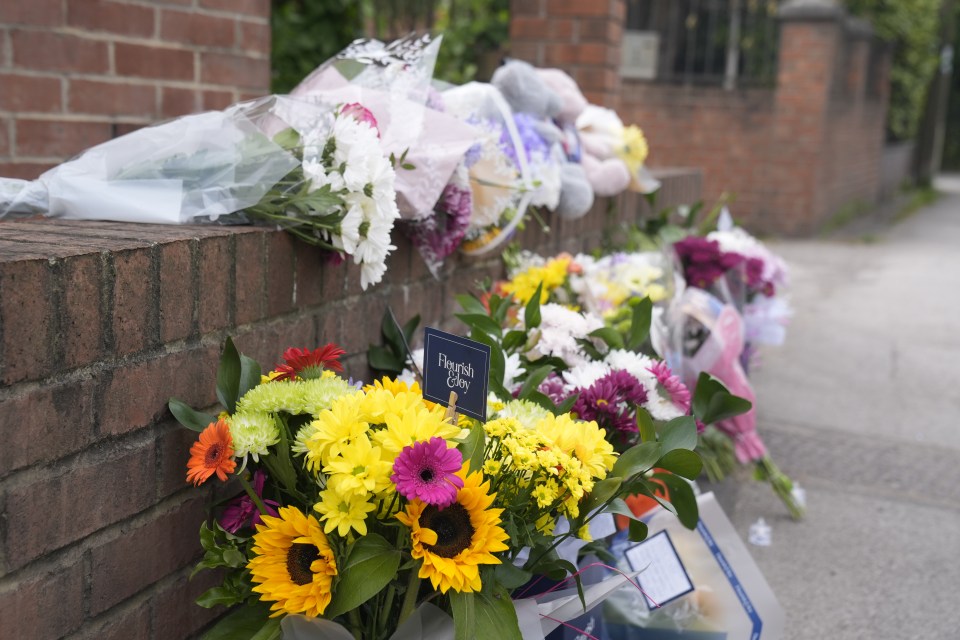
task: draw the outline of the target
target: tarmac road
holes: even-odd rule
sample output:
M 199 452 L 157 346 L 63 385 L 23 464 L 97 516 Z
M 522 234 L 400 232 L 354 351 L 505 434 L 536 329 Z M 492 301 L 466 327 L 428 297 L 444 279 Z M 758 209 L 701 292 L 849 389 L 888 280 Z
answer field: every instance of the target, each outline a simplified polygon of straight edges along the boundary
M 768 488 L 753 481 L 727 481 L 716 488 L 719 498 L 744 540 L 750 524 L 762 516 L 774 528 L 771 547 L 748 546 L 787 613 L 787 640 L 960 639 L 960 178 L 939 181 L 940 199 L 903 221 L 865 236 L 865 240 L 801 240 L 770 243 L 791 265 L 790 299 L 795 310 L 785 346 L 763 348 L 761 367 L 751 374 L 758 400 L 759 429 L 780 468 L 797 480 L 807 493 L 808 517 L 795 524 Z

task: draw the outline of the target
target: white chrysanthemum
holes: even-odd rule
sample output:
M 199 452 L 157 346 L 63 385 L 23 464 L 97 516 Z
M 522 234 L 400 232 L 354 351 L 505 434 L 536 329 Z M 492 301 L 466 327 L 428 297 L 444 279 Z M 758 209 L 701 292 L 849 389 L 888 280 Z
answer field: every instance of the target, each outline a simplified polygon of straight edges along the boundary
M 604 326 L 603 321 L 592 313 L 582 314 L 555 303 L 541 305 L 541 323 L 538 329 L 539 337 L 529 356 L 533 359 L 542 356 L 554 356 L 563 360 L 568 366 L 572 367 L 589 360 L 576 341 L 587 337 L 589 333 Z
M 259 456 L 268 454 L 269 447 L 278 443 L 280 438 L 278 425 L 275 417 L 267 413 L 237 413 L 229 418 L 228 422 L 233 443 L 234 455 L 239 459 L 245 459 L 249 455 L 254 461 L 259 462 Z
M 503 418 L 512 417 L 529 429 L 534 429 L 537 423 L 551 415 L 546 409 L 532 402 L 524 400 L 513 400 L 506 403 L 502 409 L 497 412 L 497 418 Z
M 344 166 L 343 177 L 347 188 L 354 192 L 362 192 L 367 185 L 371 183 L 372 169 L 376 168 L 378 157 L 382 159 L 383 154 L 376 131 L 368 124 L 348 116 L 337 118 L 334 127 L 335 150 L 333 155 L 334 166 Z
M 588 361 L 583 362 L 561 374 L 564 381 L 566 390 L 569 392 L 576 389 L 587 388 L 593 385 L 597 380 L 610 373 L 611 368 L 607 363 L 600 361 Z
M 363 210 L 361 204 L 353 194 L 348 194 L 346 199 L 347 209 L 346 215 L 341 221 L 339 227 L 339 233 L 334 235 L 332 239 L 335 246 L 350 255 L 354 254 L 361 239 L 361 227 L 364 222 Z
M 503 385 L 507 390 L 513 391 L 517 384 L 517 379 L 523 372 L 520 355 L 517 353 L 506 356 L 505 361 L 505 365 Z

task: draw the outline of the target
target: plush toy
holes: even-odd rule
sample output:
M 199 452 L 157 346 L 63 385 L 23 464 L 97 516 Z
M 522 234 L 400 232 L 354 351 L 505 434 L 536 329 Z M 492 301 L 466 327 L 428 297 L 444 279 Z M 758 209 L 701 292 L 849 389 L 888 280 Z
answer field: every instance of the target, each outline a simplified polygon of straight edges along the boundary
M 620 194 L 630 185 L 631 176 L 626 164 L 614 154 L 614 149 L 606 145 L 599 145 L 593 138 L 596 132 L 578 132 L 578 121 L 584 113 L 591 113 L 593 109 L 600 109 L 589 104 L 573 78 L 560 69 L 538 69 L 537 73 L 542 81 L 560 97 L 561 106 L 556 119 L 559 125 L 569 133 L 570 142 L 567 146 L 573 146 L 572 140 L 577 140 L 577 145 L 582 144 L 579 160 L 589 183 L 597 196 L 608 197 Z M 588 139 L 592 145 L 587 145 Z M 622 130 L 622 123 L 618 124 Z
M 562 113 L 563 104 L 559 95 L 551 89 L 533 66 L 523 61 L 509 60 L 494 73 L 491 83 L 498 88 L 516 114 L 515 121 L 538 180 L 541 185 L 534 197 L 532 204 L 546 206 L 563 218 L 574 219 L 584 216 L 593 205 L 594 197 L 593 189 L 582 166 L 577 162 L 571 162 L 561 145 L 565 133 L 552 121 Z M 540 149 L 534 135 L 545 145 L 547 149 Z

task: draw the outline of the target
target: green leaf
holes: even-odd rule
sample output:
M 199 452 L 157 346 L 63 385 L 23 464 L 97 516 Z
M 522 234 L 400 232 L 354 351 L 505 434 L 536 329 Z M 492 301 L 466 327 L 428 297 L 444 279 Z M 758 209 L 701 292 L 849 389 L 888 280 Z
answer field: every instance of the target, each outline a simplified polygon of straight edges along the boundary
M 219 401 L 231 415 L 235 412 L 239 389 L 241 372 L 241 363 L 239 354 L 231 338 L 227 337 L 223 349 L 217 373 L 217 396 Z
M 656 465 L 658 467 L 692 480 L 697 479 L 703 468 L 703 463 L 700 457 L 696 452 L 685 449 L 676 449 L 670 451 L 660 458 Z
M 470 464 L 469 468 L 470 472 L 480 471 L 484 461 L 485 439 L 485 433 L 482 425 L 478 423 L 471 426 L 468 434 L 465 440 L 456 447 L 460 451 L 464 461 Z
M 698 379 L 692 402 L 693 412 L 704 424 L 710 424 L 748 412 L 753 407 L 749 400 L 730 394 L 724 385 L 717 379 L 702 371 Z
M 241 369 L 240 374 L 238 394 L 238 399 L 243 397 L 247 392 L 260 384 L 261 378 L 261 368 L 258 362 L 247 356 L 240 354 Z
M 416 314 L 416 315 L 405 323 L 402 328 L 403 334 L 409 344 L 415 331 L 421 320 L 420 314 Z
M 619 456 L 610 474 L 623 478 L 628 478 L 647 471 L 652 468 L 662 454 L 660 444 L 656 442 L 645 442 L 632 447 Z
M 579 393 L 576 393 L 565 400 L 558 406 L 554 412 L 555 415 L 562 415 L 568 413 L 576 402 L 579 397 Z
M 524 323 L 527 330 L 535 328 L 539 326 L 541 322 L 541 309 L 540 311 L 543 283 L 540 282 L 535 293 L 528 302 L 525 307 L 524 316 Z
M 668 474 L 658 473 L 653 476 L 666 485 L 669 493 L 669 500 L 675 509 L 677 517 L 684 526 L 691 530 L 695 528 L 699 518 L 696 497 L 689 483 L 681 478 Z
M 372 369 L 396 375 L 402 371 L 405 363 L 393 353 L 384 347 L 374 345 L 369 348 L 367 355 L 368 364 Z
M 384 313 L 381 320 L 381 332 L 388 345 L 395 354 L 399 354 L 403 353 L 403 338 L 401 334 L 402 329 L 398 327 L 393 316 L 388 309 Z
M 494 575 L 498 584 L 509 590 L 517 589 L 527 583 L 532 577 L 532 573 L 524 570 L 509 562 L 505 562 L 496 566 L 494 570 Z
M 476 637 L 475 633 L 476 625 L 475 594 L 471 592 L 470 593 L 451 590 L 449 593 L 449 599 L 453 616 L 455 628 L 455 640 L 471 640 Z
M 501 640 L 522 640 L 515 608 L 508 592 L 501 588 L 490 593 L 484 589 L 475 595 L 475 639 L 480 640 L 486 640 L 494 638 Z
M 280 618 L 269 619 L 270 612 L 269 608 L 261 604 L 241 606 L 226 615 L 201 638 L 205 640 L 236 640 L 240 638 L 254 638 L 263 630 L 272 628 L 279 631 Z
M 516 330 L 512 330 L 505 334 L 502 344 L 504 351 L 512 351 L 524 345 L 527 339 L 526 334 L 522 331 Z
M 647 524 L 639 520 L 634 519 L 629 521 L 628 539 L 633 542 L 640 542 L 647 538 L 648 532 L 648 528 Z
M 662 448 L 661 455 L 677 449 L 693 450 L 697 444 L 697 429 L 695 419 L 691 416 L 682 416 L 669 421 L 664 427 L 661 436 L 660 443 Z
M 471 333 L 471 338 L 489 346 L 491 351 L 491 355 L 489 375 L 490 387 L 496 394 L 498 390 L 503 390 L 503 383 L 505 372 L 505 357 L 497 339 L 479 330 L 476 330 Z
M 223 550 L 223 559 L 227 566 L 238 568 L 246 565 L 247 559 L 240 551 L 235 548 L 229 547 Z
M 472 329 L 476 329 L 500 340 L 502 333 L 501 325 L 491 317 L 484 314 L 472 313 L 466 313 L 454 315 Z
M 300 137 L 296 130 L 288 127 L 288 128 L 282 130 L 273 137 L 273 141 L 279 146 L 288 151 L 294 149 L 300 145 Z
M 614 329 L 610 327 L 602 327 L 591 332 L 587 335 L 598 338 L 604 341 L 610 349 L 624 349 L 624 344 L 621 335 Z
M 210 589 L 197 598 L 196 604 L 205 608 L 211 608 L 219 605 L 230 606 L 244 602 L 245 596 L 225 587 L 218 586 Z
M 552 413 L 556 412 L 556 407 L 553 401 L 547 396 L 541 392 L 536 390 L 528 392 L 526 399 L 527 400 L 535 404 Z
M 538 368 L 529 373 L 518 394 L 518 399 L 528 399 L 530 394 L 538 389 L 540 385 L 547 376 L 554 371 L 552 366 L 546 365 Z
M 652 302 L 649 297 L 648 296 L 632 307 L 631 323 L 628 335 L 627 344 L 627 348 L 635 351 L 646 341 L 649 335 L 652 313 Z
M 602 505 L 609 499 L 616 494 L 622 484 L 622 478 L 614 476 L 609 476 L 594 484 L 593 489 L 587 497 L 581 509 L 582 515 L 587 515 Z
M 190 406 L 179 400 L 171 398 L 168 403 L 168 407 L 173 415 L 181 425 L 189 429 L 197 432 L 201 432 L 212 423 L 216 422 L 217 418 L 212 415 L 194 410 Z
M 467 313 L 472 314 L 487 315 L 487 310 L 484 306 L 475 296 L 467 294 L 457 294 L 455 297 L 461 308 Z
M 658 439 L 654 423 L 652 417 L 647 410 L 637 405 L 636 410 L 636 421 L 640 436 L 642 442 L 654 442 Z
M 354 543 L 343 566 L 337 569 L 340 577 L 333 594 L 333 598 L 324 614 L 331 619 L 357 607 L 374 596 L 387 586 L 396 574 L 402 555 L 379 534 L 369 533 Z

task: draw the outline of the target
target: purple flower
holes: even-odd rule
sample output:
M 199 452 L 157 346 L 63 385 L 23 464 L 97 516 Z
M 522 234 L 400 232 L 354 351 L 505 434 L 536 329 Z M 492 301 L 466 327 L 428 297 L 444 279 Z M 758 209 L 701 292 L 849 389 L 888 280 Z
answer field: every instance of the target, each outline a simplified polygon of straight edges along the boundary
M 469 188 L 464 188 L 448 183 L 434 209 L 434 215 L 406 227 L 409 236 L 428 264 L 438 265 L 459 247 L 469 226 L 472 204 L 472 194 Z
M 404 448 L 395 460 L 391 480 L 396 486 L 398 492 L 409 500 L 418 499 L 428 504 L 443 508 L 454 503 L 459 489 L 463 487 L 463 479 L 456 475 L 463 463 L 461 453 L 456 449 L 450 449 L 443 438 L 435 437 L 426 442 L 418 442 Z
M 550 398 L 553 403 L 558 406 L 562 404 L 571 394 L 566 392 L 564 383 L 561 377 L 555 373 L 551 373 L 540 385 L 538 390 Z
M 595 421 L 606 430 L 611 441 L 615 433 L 619 434 L 621 443 L 628 443 L 638 431 L 635 421 L 635 407 L 644 404 L 647 400 L 646 390 L 635 377 L 626 371 L 615 370 L 598 379 L 594 384 L 587 388 L 578 390 L 579 396 L 572 409 L 581 419 Z
M 529 158 L 536 152 L 546 154 L 549 148 L 546 142 L 536 128 L 537 118 L 525 113 L 515 113 L 513 117 L 522 147 L 525 151 L 525 157 Z M 519 167 L 518 154 L 519 150 L 514 145 L 508 129 L 504 126 L 500 140 L 501 149 L 508 155 L 515 165 Z
M 246 525 L 255 526 L 262 522 L 260 513 L 252 499 L 248 495 L 244 494 L 234 499 L 228 504 L 219 518 L 219 522 L 223 529 L 231 533 L 235 533 Z M 262 496 L 266 476 L 260 469 L 253 473 L 253 489 L 263 503 L 268 515 L 275 517 L 279 515 L 276 509 L 280 507 L 279 503 L 271 500 L 264 500 Z
M 736 253 L 723 253 L 717 241 L 695 236 L 689 236 L 674 244 L 675 250 L 682 263 L 686 280 L 694 286 L 704 289 L 708 288 L 728 271 L 744 261 L 744 257 Z

